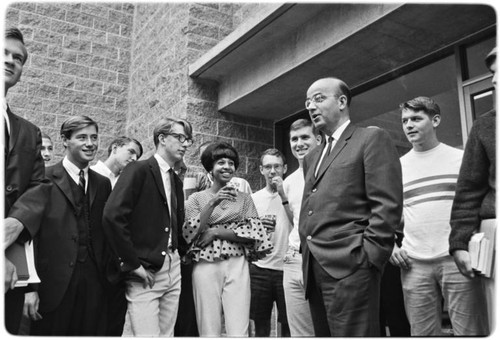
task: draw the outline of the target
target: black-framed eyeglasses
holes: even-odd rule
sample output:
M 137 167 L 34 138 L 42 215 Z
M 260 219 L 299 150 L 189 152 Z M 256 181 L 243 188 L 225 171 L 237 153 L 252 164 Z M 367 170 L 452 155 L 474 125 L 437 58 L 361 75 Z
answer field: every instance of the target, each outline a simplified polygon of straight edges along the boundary
M 327 96 L 320 93 L 318 93 L 313 96 L 305 101 L 305 108 L 308 109 L 309 105 L 312 103 L 316 104 L 321 103 L 326 99 L 330 97 L 337 97 L 335 96 Z
M 270 171 L 274 168 L 277 171 L 281 171 L 284 167 L 283 165 L 279 164 L 267 164 L 262 166 L 264 170 L 269 171 Z
M 170 135 L 174 137 L 179 140 L 180 143 L 182 143 L 186 142 L 188 146 L 191 146 L 193 143 L 194 142 L 193 139 L 189 138 L 186 136 L 182 134 L 172 133 L 167 133 L 164 135 Z

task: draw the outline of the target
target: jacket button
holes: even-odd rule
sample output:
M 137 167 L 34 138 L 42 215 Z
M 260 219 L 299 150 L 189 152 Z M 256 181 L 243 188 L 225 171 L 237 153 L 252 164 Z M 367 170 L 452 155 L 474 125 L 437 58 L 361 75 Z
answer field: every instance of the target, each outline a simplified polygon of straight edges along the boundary
M 164 257 L 166 255 L 166 251 L 162 251 L 161 253 Z
M 308 214 L 310 217 L 313 213 L 313 212 L 311 209 L 309 212 L 308 210 Z
M 165 229 L 165 232 L 169 232 L 169 228 L 167 226 Z
M 310 236 L 306 236 L 308 237 L 305 239 L 310 240 L 312 239 L 312 236 L 308 235 Z
M 317 190 L 317 188 L 313 188 L 312 191 L 314 194 Z
M 11 192 L 13 189 L 14 188 L 10 185 L 9 184 L 6 188 L 7 193 L 8 192 Z

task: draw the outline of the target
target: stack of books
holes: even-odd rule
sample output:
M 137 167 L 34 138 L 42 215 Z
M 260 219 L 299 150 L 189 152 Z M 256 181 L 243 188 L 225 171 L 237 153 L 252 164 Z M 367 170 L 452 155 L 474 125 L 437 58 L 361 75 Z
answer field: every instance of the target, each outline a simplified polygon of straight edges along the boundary
M 7 248 L 5 252 L 5 256 L 15 265 L 18 278 L 18 280 L 15 285 L 17 287 L 22 287 L 26 286 L 31 283 L 39 283 L 40 281 L 35 268 L 33 242 L 28 242 L 21 244 L 15 242 Z
M 495 250 L 495 242 L 496 220 L 493 219 L 489 220 L 483 220 L 480 227 L 479 231 L 472 236 L 469 242 L 469 252 L 471 260 L 471 266 L 479 274 L 489 278 L 492 274 L 494 266 Z

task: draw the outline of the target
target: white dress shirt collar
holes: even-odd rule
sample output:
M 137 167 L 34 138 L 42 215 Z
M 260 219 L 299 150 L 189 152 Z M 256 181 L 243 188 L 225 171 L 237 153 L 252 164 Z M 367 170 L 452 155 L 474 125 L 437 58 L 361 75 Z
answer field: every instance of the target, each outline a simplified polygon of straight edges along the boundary
M 79 185 L 79 174 L 81 169 L 73 163 L 65 156 L 62 161 L 62 164 L 64 168 L 77 185 L 78 183 Z M 86 193 L 88 186 L 88 169 L 89 169 L 88 165 L 83 169 L 86 182 L 86 186 L 85 191 Z

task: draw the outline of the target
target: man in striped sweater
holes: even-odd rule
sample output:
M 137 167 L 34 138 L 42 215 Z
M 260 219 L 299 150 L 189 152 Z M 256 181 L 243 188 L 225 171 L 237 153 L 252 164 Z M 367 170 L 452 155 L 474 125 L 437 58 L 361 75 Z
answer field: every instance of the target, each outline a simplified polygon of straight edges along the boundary
M 400 105 L 402 116 L 402 127 L 413 148 L 401 158 L 404 198 L 403 212 L 404 226 L 403 230 L 404 236 L 401 248 L 395 246 L 390 262 L 400 267 L 406 313 L 411 324 L 411 336 L 441 336 L 442 311 L 441 302 L 443 297 L 447 304 L 454 335 L 459 336 L 475 336 L 486 335 L 488 331 L 485 317 L 485 302 L 480 280 L 468 278 L 461 274 L 448 250 L 448 239 L 450 232 L 449 218 L 463 152 L 440 142 L 437 137 L 436 132 L 441 120 L 440 108 L 432 99 L 425 97 L 418 97 Z

